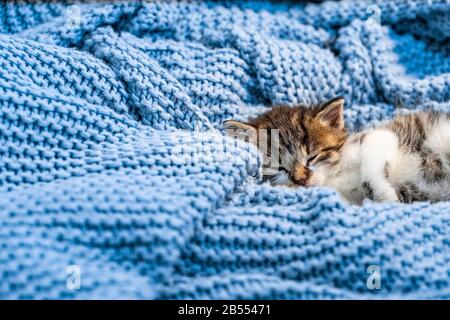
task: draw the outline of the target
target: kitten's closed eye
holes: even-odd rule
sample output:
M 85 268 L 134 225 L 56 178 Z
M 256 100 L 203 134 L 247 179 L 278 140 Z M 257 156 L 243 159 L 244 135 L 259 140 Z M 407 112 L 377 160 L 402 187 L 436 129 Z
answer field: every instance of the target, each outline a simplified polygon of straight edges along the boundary
M 313 155 L 308 157 L 308 159 L 307 163 L 310 164 L 315 164 L 323 162 L 332 161 L 334 161 L 339 157 L 337 152 L 336 152 L 341 146 L 337 145 L 339 146 L 331 146 L 323 149 Z
M 309 157 L 308 158 L 307 162 L 310 163 L 314 163 L 315 161 L 316 160 L 317 160 L 320 155 L 319 153 Z

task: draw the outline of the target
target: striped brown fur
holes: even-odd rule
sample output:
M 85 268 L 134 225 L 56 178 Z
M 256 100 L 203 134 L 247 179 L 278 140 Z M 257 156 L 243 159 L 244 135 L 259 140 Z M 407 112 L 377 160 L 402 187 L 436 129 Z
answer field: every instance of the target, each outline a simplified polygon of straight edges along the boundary
M 398 187 L 397 193 L 400 202 L 407 203 L 411 203 L 417 201 L 427 201 L 429 200 L 429 196 L 424 192 L 419 190 L 419 189 L 416 185 L 412 184 L 405 184 Z
M 420 152 L 427 135 L 441 115 L 440 113 L 432 112 L 421 112 L 398 116 L 386 125 L 386 128 L 391 130 L 398 136 L 400 147 L 412 152 Z
M 327 163 L 330 165 L 336 165 L 339 160 L 339 152 L 346 140 L 347 134 L 343 124 L 342 104 L 339 102 L 343 99 L 339 97 L 322 105 L 309 107 L 301 106 L 275 106 L 269 111 L 245 123 L 241 123 L 233 121 L 231 127 L 234 128 L 253 128 L 257 130 L 261 130 L 266 129 L 269 134 L 271 129 L 279 129 L 279 167 L 287 172 L 294 184 L 303 185 L 307 185 L 310 174 L 309 165 L 313 165 L 317 162 Z M 333 109 L 334 103 L 340 103 L 340 107 Z M 268 148 L 265 156 L 270 157 L 270 148 Z M 271 179 L 271 174 L 264 177 L 269 180 Z M 267 143 L 269 143 L 271 137 L 267 137 Z

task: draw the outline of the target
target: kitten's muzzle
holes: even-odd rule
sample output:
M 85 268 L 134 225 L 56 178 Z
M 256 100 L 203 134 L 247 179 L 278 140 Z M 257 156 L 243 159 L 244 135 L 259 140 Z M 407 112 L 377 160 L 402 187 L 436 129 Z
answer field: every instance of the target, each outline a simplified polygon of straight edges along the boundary
M 312 171 L 307 167 L 302 164 L 297 164 L 294 168 L 290 177 L 293 182 L 298 185 L 303 186 L 308 186 L 312 175 Z

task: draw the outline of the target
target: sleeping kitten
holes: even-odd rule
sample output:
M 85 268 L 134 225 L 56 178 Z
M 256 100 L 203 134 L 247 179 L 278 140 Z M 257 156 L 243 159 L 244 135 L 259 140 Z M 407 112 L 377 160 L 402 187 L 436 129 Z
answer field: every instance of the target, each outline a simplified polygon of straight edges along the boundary
M 279 106 L 245 123 L 231 120 L 225 122 L 225 127 L 234 131 L 239 129 L 258 137 L 253 140 L 263 154 L 264 163 L 269 163 L 275 153 L 280 156 L 277 162 L 263 168 L 263 179 L 268 180 L 275 185 L 302 186 L 327 186 L 337 189 L 344 198 L 353 203 L 360 204 L 366 198 L 380 202 L 390 202 L 437 201 L 450 200 L 450 114 L 433 112 L 423 112 L 400 116 L 373 129 L 348 135 L 345 126 L 343 115 L 344 98 L 338 97 L 322 105 L 308 108 L 302 107 Z M 280 143 L 274 143 L 271 135 L 276 132 Z M 255 134 L 263 131 L 269 133 L 266 138 Z

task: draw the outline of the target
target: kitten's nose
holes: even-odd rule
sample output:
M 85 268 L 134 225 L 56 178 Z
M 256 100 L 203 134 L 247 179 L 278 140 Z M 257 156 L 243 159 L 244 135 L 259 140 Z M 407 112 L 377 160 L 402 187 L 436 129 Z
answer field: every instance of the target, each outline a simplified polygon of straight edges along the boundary
M 292 177 L 293 182 L 301 186 L 306 186 L 311 175 L 311 170 L 307 167 L 301 164 L 299 164 L 294 167 L 293 173 L 291 179 Z

